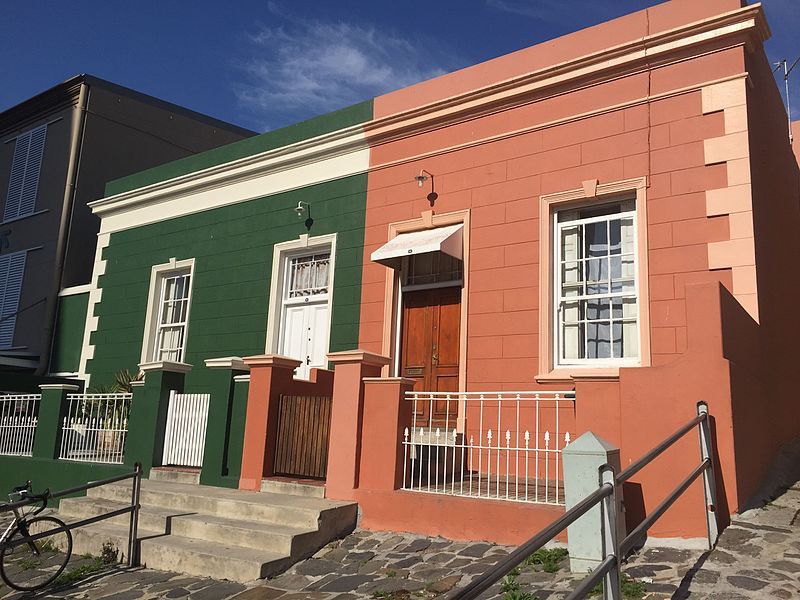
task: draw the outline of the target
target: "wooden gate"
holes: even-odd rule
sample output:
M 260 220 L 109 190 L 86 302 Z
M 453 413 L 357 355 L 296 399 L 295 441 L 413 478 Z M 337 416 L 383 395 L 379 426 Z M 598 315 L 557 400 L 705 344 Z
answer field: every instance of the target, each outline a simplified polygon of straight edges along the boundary
M 280 397 L 277 433 L 275 443 L 275 459 L 273 471 L 276 475 L 281 475 L 317 479 L 324 479 L 326 475 L 332 399 L 328 397 L 298 396 L 285 395 Z
M 162 465 L 202 467 L 210 394 L 178 394 L 173 389 L 170 393 L 162 459 Z

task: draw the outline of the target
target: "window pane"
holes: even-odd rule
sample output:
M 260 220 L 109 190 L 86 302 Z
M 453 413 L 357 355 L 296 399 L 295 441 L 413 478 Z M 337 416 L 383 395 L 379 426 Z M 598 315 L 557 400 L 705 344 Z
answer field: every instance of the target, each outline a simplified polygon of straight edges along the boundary
M 585 261 L 586 279 L 586 293 L 589 295 L 606 294 L 609 292 L 608 279 L 608 265 L 609 263 L 607 258 L 589 259 Z
M 584 325 L 576 323 L 574 324 L 564 324 L 562 330 L 562 359 L 577 359 L 582 358 L 583 351 L 582 330 Z
M 613 255 L 620 254 L 622 250 L 621 237 L 621 224 L 620 220 L 614 220 L 609 222 L 610 238 L 610 253 Z
M 580 270 L 580 262 L 567 262 L 562 264 L 562 270 L 561 279 L 565 289 L 574 288 L 575 284 L 581 283 Z
M 609 250 L 607 231 L 608 226 L 606 221 L 589 223 L 584 226 L 585 238 L 585 256 L 590 257 L 606 256 Z
M 314 255 L 292 258 L 289 264 L 289 280 L 287 288 L 287 297 L 292 298 L 323 294 L 328 293 L 330 253 L 322 253 Z
M 611 304 L 609 300 L 591 300 L 586 302 L 587 309 L 586 312 L 586 318 L 590 320 L 607 319 L 611 318 Z
M 581 240 L 580 232 L 581 228 L 574 226 L 561 228 L 561 261 L 573 261 L 581 258 L 580 254 Z
M 161 280 L 161 302 L 158 310 L 156 339 L 153 352 L 153 359 L 180 362 L 183 358 L 185 329 L 188 316 L 188 308 L 191 276 L 185 272 L 177 274 L 173 271 Z
M 637 312 L 634 216 L 621 216 L 621 212 L 632 212 L 635 208 L 634 201 L 602 205 L 557 214 L 558 254 L 559 262 L 556 266 L 556 287 L 558 295 L 558 360 L 566 362 L 636 358 L 639 352 Z
M 598 358 L 611 358 L 610 329 L 610 323 L 587 323 L 586 327 L 587 333 L 587 358 L 595 359 Z

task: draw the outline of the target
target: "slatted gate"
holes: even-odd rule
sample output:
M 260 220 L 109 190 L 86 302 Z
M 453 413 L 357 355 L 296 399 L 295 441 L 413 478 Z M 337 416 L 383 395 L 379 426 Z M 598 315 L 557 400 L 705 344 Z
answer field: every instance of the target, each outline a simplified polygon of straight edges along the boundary
M 332 399 L 328 397 L 298 396 L 283 395 L 280 399 L 275 451 L 274 474 L 316 479 L 324 479 L 326 475 Z
M 210 394 L 179 394 L 173 390 L 170 394 L 165 433 L 162 464 L 167 465 L 196 467 L 202 467 Z

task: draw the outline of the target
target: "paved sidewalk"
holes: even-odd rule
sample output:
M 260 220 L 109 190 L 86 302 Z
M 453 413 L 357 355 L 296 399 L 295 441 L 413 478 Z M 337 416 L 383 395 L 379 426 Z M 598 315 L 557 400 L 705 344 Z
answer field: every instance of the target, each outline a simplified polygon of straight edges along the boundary
M 68 587 L 52 588 L 37 596 L 18 594 L 0 586 L 0 598 L 6 600 L 26 598 L 116 599 L 187 598 L 198 600 L 301 600 L 424 599 L 439 596 L 458 586 L 463 586 L 507 553 L 511 548 L 481 542 L 467 543 L 404 534 L 358 531 L 344 539 L 333 543 L 278 577 L 245 585 L 140 568 L 109 567 Z M 709 553 L 703 551 L 645 548 L 624 565 L 628 591 L 648 600 L 735 600 L 800 598 L 800 486 L 786 491 L 766 507 L 739 515 L 722 535 L 716 549 Z M 565 598 L 578 579 L 567 571 L 567 561 L 563 559 L 546 569 L 540 564 L 523 565 L 508 586 L 539 600 L 557 600 Z M 74 556 L 69 569 L 79 568 L 91 559 Z M 485 598 L 503 596 L 499 585 L 486 593 Z

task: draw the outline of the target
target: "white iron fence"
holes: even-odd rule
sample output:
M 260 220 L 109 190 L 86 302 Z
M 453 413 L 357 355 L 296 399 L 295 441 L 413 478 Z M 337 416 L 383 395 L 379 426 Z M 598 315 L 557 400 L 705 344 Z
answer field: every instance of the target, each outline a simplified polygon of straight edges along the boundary
M 60 458 L 77 461 L 122 464 L 128 427 L 128 419 L 132 394 L 128 393 L 116 394 L 69 394 L 67 398 L 69 405 L 67 415 L 64 419 L 60 451 Z
M 403 489 L 412 491 L 513 501 L 552 504 L 564 504 L 561 451 L 570 441 L 570 429 L 574 430 L 574 392 L 493 392 L 471 393 L 408 392 L 405 400 L 413 403 L 412 424 L 404 429 L 402 443 L 404 458 Z
M 170 465 L 196 467 L 202 467 L 210 394 L 179 394 L 172 390 L 170 395 L 166 426 L 162 461 L 162 465 Z
M 14 395 L 0 396 L 0 455 L 31 456 L 37 420 L 39 402 L 41 398 L 41 394 L 32 394 L 28 395 Z

